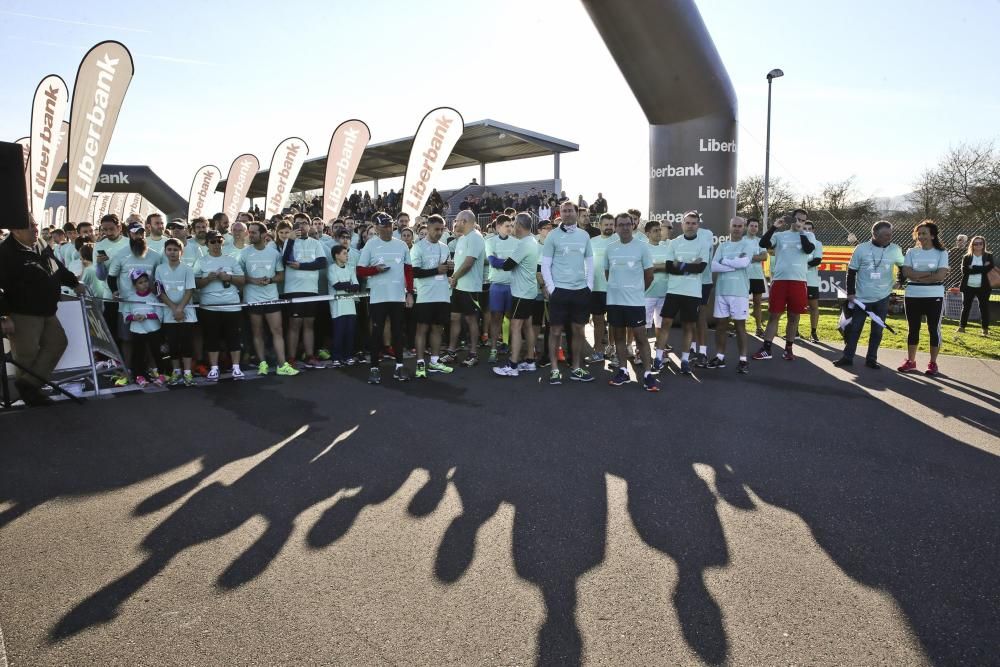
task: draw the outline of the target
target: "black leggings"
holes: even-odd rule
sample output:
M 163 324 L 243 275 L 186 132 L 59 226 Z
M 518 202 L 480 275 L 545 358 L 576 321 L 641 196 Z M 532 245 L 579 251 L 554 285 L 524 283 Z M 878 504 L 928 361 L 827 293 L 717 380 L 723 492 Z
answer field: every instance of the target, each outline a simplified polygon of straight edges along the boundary
M 377 367 L 381 359 L 383 332 L 387 318 L 390 324 L 392 345 L 395 353 L 397 363 L 402 363 L 404 346 L 404 304 L 400 302 L 369 303 L 369 313 L 372 325 L 369 342 L 371 355 L 370 367 Z
M 976 288 L 966 287 L 962 289 L 963 301 L 963 307 L 961 315 L 960 326 L 964 328 L 967 324 L 974 298 L 979 300 L 980 314 L 980 322 L 984 331 L 988 330 L 990 321 L 989 305 L 991 289 L 988 284 L 987 276 L 983 276 L 983 280 L 987 285 L 986 287 Z
M 930 348 L 940 347 L 940 340 L 941 322 L 943 311 L 943 297 L 904 297 L 904 303 L 906 316 L 908 324 L 908 335 L 907 339 L 908 345 L 915 345 L 919 343 L 922 320 L 926 317 L 929 335 Z
M 241 351 L 241 327 L 242 319 L 240 311 L 228 312 L 209 310 L 202 308 L 199 315 L 205 349 L 210 352 L 231 351 L 229 352 Z
M 193 357 L 193 340 L 195 327 L 195 323 L 174 323 L 162 325 L 161 330 L 165 337 L 167 342 L 171 359 L 181 359 Z
M 147 371 L 158 367 L 157 362 L 160 356 L 161 335 L 160 330 L 148 333 L 141 333 L 131 332 L 131 370 L 134 376 L 145 375 Z

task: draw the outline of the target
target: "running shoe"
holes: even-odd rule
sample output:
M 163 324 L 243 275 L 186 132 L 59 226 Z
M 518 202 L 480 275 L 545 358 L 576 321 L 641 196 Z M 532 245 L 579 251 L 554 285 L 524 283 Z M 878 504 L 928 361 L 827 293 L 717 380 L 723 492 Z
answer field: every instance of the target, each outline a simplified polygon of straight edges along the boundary
M 833 362 L 833 366 L 838 367 L 849 367 L 853 366 L 853 360 L 845 357 L 842 357 Z
M 539 360 L 537 365 L 540 367 L 548 367 L 552 364 L 551 363 L 550 359 L 548 357 L 544 357 Z
M 141 388 L 145 388 L 149 383 L 145 376 L 136 376 L 135 381 L 136 385 Z
M 680 373 L 684 375 L 692 375 L 691 367 L 689 361 L 682 360 L 680 366 Z
M 285 361 L 287 362 L 280 366 L 276 369 L 276 374 L 280 376 L 295 376 L 301 373 L 300 371 L 292 366 L 289 362 Z
M 209 382 L 218 382 L 220 376 L 218 368 L 212 368 L 208 373 L 206 377 Z
M 330 352 L 325 349 L 320 348 L 317 352 L 316 356 L 323 361 L 328 361 L 332 358 Z
M 168 386 L 181 386 L 184 382 L 184 377 L 180 371 L 174 371 L 171 375 L 167 382 Z
M 694 366 L 700 368 L 707 368 L 708 362 L 707 355 L 699 352 L 692 355 L 692 361 Z
M 821 342 L 819 338 L 818 337 L 816 332 L 812 332 L 812 333 L 809 338 L 810 342 L 815 343 L 817 344 Z
M 209 368 L 206 364 L 202 363 L 197 363 L 194 368 L 194 373 L 203 376 L 207 377 L 209 372 Z
M 614 386 L 621 386 L 626 384 L 630 382 L 630 378 L 627 372 L 623 369 L 619 369 L 612 377 L 609 381 L 609 385 Z
M 261 361 L 258 366 L 257 373 L 260 376 L 264 376 L 268 375 L 270 369 L 268 363 L 265 361 Z
M 496 349 L 491 349 L 489 353 L 488 360 L 489 364 L 496 364 L 498 359 L 498 354 Z
M 664 361 L 659 358 L 654 358 L 650 371 L 651 373 L 656 374 L 660 373 L 663 369 L 665 365 Z
M 562 376 L 561 372 L 554 368 L 550 373 L 549 380 L 549 385 L 562 385 Z
M 417 362 L 415 370 L 415 378 L 420 379 L 427 379 L 427 371 L 426 362 L 422 360 Z
M 441 364 L 452 364 L 456 362 L 456 351 L 452 350 L 448 350 L 445 354 L 440 356 L 439 360 Z
M 112 379 L 114 386 L 119 387 L 127 386 L 129 383 L 129 378 L 127 374 L 118 374 L 120 375 L 113 376 Z
M 519 373 L 518 369 L 507 364 L 495 366 L 491 369 L 493 373 L 498 376 L 509 377 L 517 377 Z
M 403 356 L 404 359 L 408 359 L 413 358 L 416 356 L 415 350 L 411 349 L 404 349 Z
M 871 369 L 876 370 L 881 369 L 881 365 L 875 360 L 871 359 L 866 359 L 865 366 Z
M 307 358 L 304 362 L 305 367 L 310 368 L 318 369 L 326 367 L 326 364 L 316 356 L 314 355 Z
M 753 359 L 758 360 L 769 360 L 773 358 L 770 351 L 762 347 L 758 352 L 753 355 Z
M 348 357 L 348 359 L 344 362 L 346 366 L 352 366 L 356 364 L 356 361 L 354 357 Z
M 726 364 L 724 359 L 720 359 L 717 355 L 707 363 L 704 367 L 710 369 L 718 369 L 725 368 Z
M 738 374 L 749 374 L 749 363 L 745 360 L 741 360 L 738 364 Z
M 763 328 L 759 327 L 758 327 L 755 335 L 762 338 L 765 334 L 765 330 Z
M 184 385 L 187 387 L 193 386 L 196 384 L 195 379 L 193 375 L 190 371 L 184 372 L 183 379 Z
M 470 368 L 478 365 L 478 356 L 470 356 L 463 361 L 461 365 L 465 367 Z
M 788 361 L 795 361 L 795 356 L 791 348 L 786 348 L 782 355 L 782 359 Z
M 916 371 L 917 367 L 916 362 L 907 359 L 904 363 L 897 368 L 897 371 L 902 373 Z
M 384 346 L 382 356 L 385 358 L 390 358 L 394 360 L 396 359 L 396 354 L 394 348 L 391 346 Z
M 246 379 L 245 375 L 240 368 L 234 366 L 232 369 L 231 376 L 234 381 L 241 381 Z
M 925 375 L 930 376 L 936 376 L 939 374 L 939 370 L 938 365 L 934 362 L 929 362 L 928 366 L 924 373 Z
M 658 392 L 662 389 L 660 383 L 656 377 L 651 374 L 646 376 L 643 381 L 643 389 L 648 392 Z
M 330 363 L 330 367 L 335 368 L 341 368 L 343 363 L 339 360 L 332 360 Z
M 371 384 L 380 384 L 381 382 L 380 371 L 378 367 L 372 367 L 369 372 L 368 383 Z
M 605 355 L 600 352 L 595 352 L 591 355 L 590 360 L 592 362 L 600 362 L 605 360 Z
M 498 354 L 505 355 L 509 354 L 509 345 L 505 343 L 501 342 L 498 346 Z
M 454 372 L 453 368 L 442 363 L 443 357 L 437 362 L 430 362 L 427 366 L 428 370 L 432 373 L 438 373 L 449 374 Z
M 590 372 L 582 368 L 579 367 L 572 370 L 569 376 L 571 381 L 586 382 L 592 382 L 595 378 Z
M 484 334 L 480 336 L 480 342 L 479 346 L 482 347 L 487 347 L 489 344 L 489 336 L 485 334 Z
M 523 361 L 518 363 L 517 370 L 520 372 L 535 372 L 537 369 L 536 364 L 532 361 Z
M 152 376 L 152 383 L 156 386 L 161 387 L 165 386 L 167 382 L 167 377 L 161 374 L 156 374 L 158 375 Z
M 407 370 L 404 366 L 399 366 L 394 369 L 393 378 L 398 381 L 403 382 L 408 381 L 411 379 L 409 374 Z

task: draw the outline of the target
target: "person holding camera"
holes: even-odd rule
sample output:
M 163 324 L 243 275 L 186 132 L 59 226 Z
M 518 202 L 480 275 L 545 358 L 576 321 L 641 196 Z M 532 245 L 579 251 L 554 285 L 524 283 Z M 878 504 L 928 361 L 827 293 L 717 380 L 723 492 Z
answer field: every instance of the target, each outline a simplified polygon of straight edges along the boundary
M 70 287 L 79 295 L 86 293 L 86 287 L 57 259 L 51 247 L 39 241 L 37 228 L 33 221 L 27 229 L 12 229 L 9 235 L 0 245 L 0 332 L 11 341 L 13 358 L 18 367 L 14 384 L 22 400 L 29 406 L 44 405 L 52 401 L 41 392 L 41 387 L 49 378 L 67 346 L 66 334 L 56 315 L 62 285 Z

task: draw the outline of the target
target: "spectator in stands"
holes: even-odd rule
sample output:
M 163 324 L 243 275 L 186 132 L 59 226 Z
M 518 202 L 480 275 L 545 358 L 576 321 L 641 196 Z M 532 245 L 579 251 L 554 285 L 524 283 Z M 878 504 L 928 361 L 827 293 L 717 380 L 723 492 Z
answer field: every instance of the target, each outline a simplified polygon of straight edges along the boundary
M 988 275 L 995 265 L 993 255 L 987 251 L 985 237 L 977 235 L 972 237 L 965 255 L 962 259 L 962 273 L 961 292 L 963 296 L 963 306 L 958 333 L 964 333 L 969 317 L 973 301 L 978 299 L 980 310 L 980 320 L 983 336 L 987 337 L 989 333 L 990 318 L 989 307 L 990 296 L 992 289 Z
M 608 205 L 601 192 L 598 192 L 597 198 L 594 202 L 592 206 L 592 212 L 598 216 L 608 211 Z
M 538 206 L 537 215 L 538 213 L 539 220 L 547 220 L 551 219 L 552 211 L 547 200 Z

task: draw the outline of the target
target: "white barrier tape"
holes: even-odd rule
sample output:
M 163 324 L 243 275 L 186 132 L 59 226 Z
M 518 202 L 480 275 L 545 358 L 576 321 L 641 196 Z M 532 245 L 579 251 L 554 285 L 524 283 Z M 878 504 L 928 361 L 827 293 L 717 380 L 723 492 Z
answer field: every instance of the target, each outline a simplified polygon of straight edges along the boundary
M 217 304 L 207 304 L 189 303 L 186 307 L 204 308 L 223 307 L 251 307 L 323 301 L 348 300 L 357 300 L 369 298 L 370 292 L 362 292 L 351 295 L 319 295 L 304 297 L 297 297 L 290 299 L 280 299 L 249 303 Z M 113 303 L 133 304 L 169 308 L 165 303 L 154 303 L 116 298 L 107 299 L 90 295 L 88 289 L 88 298 L 98 301 Z

